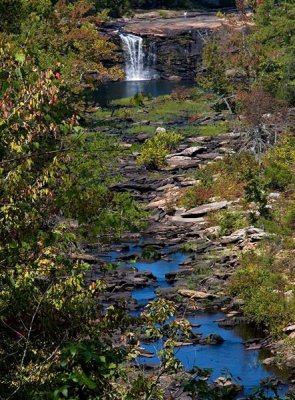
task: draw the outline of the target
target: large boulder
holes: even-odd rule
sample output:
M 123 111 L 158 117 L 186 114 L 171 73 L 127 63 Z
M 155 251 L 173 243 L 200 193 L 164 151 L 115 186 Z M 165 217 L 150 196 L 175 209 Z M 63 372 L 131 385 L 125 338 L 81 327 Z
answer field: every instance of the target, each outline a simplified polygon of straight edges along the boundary
M 220 344 L 224 342 L 224 339 L 218 334 L 209 334 L 207 337 L 203 338 L 200 340 L 200 344 L 207 345 L 213 345 Z

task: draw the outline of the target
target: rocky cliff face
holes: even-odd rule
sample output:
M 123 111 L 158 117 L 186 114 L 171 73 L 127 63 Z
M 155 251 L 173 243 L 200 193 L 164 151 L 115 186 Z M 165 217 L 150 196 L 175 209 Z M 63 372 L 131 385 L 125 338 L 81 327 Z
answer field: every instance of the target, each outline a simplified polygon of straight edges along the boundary
M 211 11 L 194 12 L 182 13 L 170 18 L 165 18 L 155 17 L 153 13 L 145 14 L 145 18 L 139 16 L 130 20 L 120 21 L 116 24 L 111 24 L 105 25 L 105 34 L 110 35 L 117 44 L 120 50 L 120 42 L 118 35 L 119 31 L 136 35 L 143 37 L 145 41 L 146 54 L 152 44 L 156 48 L 157 60 L 155 67 L 160 77 L 164 79 L 179 80 L 189 80 L 194 79 L 201 66 L 201 61 L 202 51 L 206 37 L 212 35 L 216 29 L 220 28 L 224 22 L 222 18 L 218 18 L 215 12 Z M 118 54 L 120 62 L 124 65 L 124 55 L 119 49 Z
M 160 77 L 164 79 L 175 80 L 190 80 L 195 79 L 197 72 L 201 69 L 202 51 L 204 44 L 204 37 L 209 35 L 211 32 L 205 28 L 200 30 L 195 30 L 185 33 L 181 33 L 175 36 L 159 37 L 148 37 L 146 42 L 153 42 L 156 48 L 157 56 L 156 69 Z
M 176 35 L 159 36 L 149 35 L 144 35 L 144 45 L 146 56 L 148 56 L 149 49 L 152 47 L 156 54 L 156 62 L 154 66 L 160 79 L 177 80 L 192 80 L 196 78 L 197 73 L 202 71 L 202 52 L 206 38 L 214 33 L 214 30 L 206 28 L 189 30 L 188 32 L 181 32 Z M 114 35 L 112 39 L 118 46 L 117 54 L 118 60 L 124 70 L 125 60 L 119 37 Z

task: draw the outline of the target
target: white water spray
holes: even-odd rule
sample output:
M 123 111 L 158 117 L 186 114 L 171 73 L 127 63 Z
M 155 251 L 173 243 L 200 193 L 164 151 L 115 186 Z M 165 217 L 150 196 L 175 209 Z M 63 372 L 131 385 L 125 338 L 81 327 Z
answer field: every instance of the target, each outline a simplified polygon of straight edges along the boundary
M 144 53 L 143 42 L 143 38 L 132 34 L 124 34 L 120 33 L 120 38 L 122 42 L 125 55 L 125 63 L 126 81 L 135 81 L 150 80 L 154 78 L 155 74 L 152 68 L 155 64 L 156 60 L 156 53 L 153 47 L 151 55 L 151 48 L 147 57 L 146 57 Z M 146 65 L 144 64 L 146 59 Z

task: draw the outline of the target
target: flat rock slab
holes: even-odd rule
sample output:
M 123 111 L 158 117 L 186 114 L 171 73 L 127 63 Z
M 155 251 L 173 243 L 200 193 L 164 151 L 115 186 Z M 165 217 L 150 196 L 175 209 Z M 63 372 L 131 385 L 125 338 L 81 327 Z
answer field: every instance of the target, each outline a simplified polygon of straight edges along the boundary
M 205 224 L 205 219 L 201 217 L 184 218 L 180 215 L 179 214 L 175 214 L 175 215 L 171 217 L 171 221 L 172 221 L 175 223 L 183 223 L 200 224 Z
M 205 204 L 195 208 L 189 210 L 181 214 L 182 219 L 183 218 L 195 218 L 203 216 L 208 213 L 210 212 L 217 211 L 221 209 L 225 208 L 229 205 L 227 201 L 220 201 L 222 202 L 217 202 Z
M 214 160 L 219 157 L 221 157 L 220 153 L 207 153 L 205 154 L 200 154 L 199 157 L 200 159 L 209 160 Z
M 191 146 L 193 147 L 188 147 L 186 148 L 182 151 L 178 153 L 168 155 L 167 158 L 169 158 L 177 156 L 185 156 L 192 157 L 196 155 L 196 154 L 203 153 L 207 150 L 207 147 L 203 146 Z
M 125 32 L 132 33 L 138 35 L 145 36 L 147 35 L 163 37 L 170 35 L 175 35 L 192 30 L 199 29 L 216 29 L 222 26 L 224 20 L 216 16 L 216 13 L 211 12 L 203 12 L 190 18 L 179 17 L 166 19 L 164 18 L 160 18 L 144 20 L 131 20 L 126 23 L 123 29 Z
M 69 255 L 72 260 L 83 261 L 90 264 L 95 264 L 99 262 L 99 260 L 94 256 L 89 254 L 81 253 L 73 253 Z
M 180 289 L 179 291 L 178 289 L 178 294 L 183 295 L 181 296 L 188 297 L 194 299 L 207 299 L 216 297 L 216 296 L 210 293 L 198 291 L 185 289 Z
M 166 158 L 167 165 L 167 169 L 169 170 L 178 169 L 187 169 L 199 166 L 200 160 L 198 159 L 193 159 L 187 156 L 179 155 L 174 155 L 176 156 L 171 156 Z
M 283 333 L 284 332 L 288 334 L 295 331 L 295 324 L 291 325 L 290 325 L 283 329 Z

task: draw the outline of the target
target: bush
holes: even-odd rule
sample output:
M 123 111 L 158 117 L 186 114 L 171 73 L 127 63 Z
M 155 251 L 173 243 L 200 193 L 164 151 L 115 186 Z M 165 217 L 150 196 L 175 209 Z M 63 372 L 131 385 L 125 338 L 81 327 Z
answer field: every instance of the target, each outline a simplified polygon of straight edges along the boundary
M 174 89 L 171 95 L 171 98 L 178 101 L 182 101 L 191 98 L 192 92 L 190 88 L 181 87 L 177 87 L 179 88 Z
M 268 202 L 267 198 L 266 185 L 262 182 L 261 177 L 257 175 L 251 171 L 247 175 L 247 181 L 245 187 L 245 198 L 247 202 L 253 202 L 256 204 L 258 213 L 262 217 L 269 217 L 269 210 L 267 206 L 267 202 Z M 254 214 L 252 215 L 253 223 L 256 218 Z
M 186 190 L 185 191 L 181 198 L 180 203 L 181 206 L 187 208 L 192 208 L 196 206 L 201 205 L 209 201 L 209 200 L 213 195 L 213 189 L 211 188 L 206 187 L 202 186 L 195 186 Z
M 264 171 L 264 175 L 266 182 L 267 186 L 271 189 L 278 190 L 282 190 L 286 189 L 286 187 L 292 183 L 293 179 L 293 175 L 291 167 L 282 163 L 276 162 L 274 162 L 267 166 Z
M 220 235 L 229 235 L 235 231 L 244 227 L 247 226 L 247 220 L 243 213 L 238 211 L 234 211 L 224 210 L 226 211 L 222 211 L 214 213 L 210 215 L 209 216 L 209 221 L 213 224 L 211 225 L 216 225 L 220 226 Z
M 144 97 L 145 99 L 144 93 L 140 92 L 137 92 L 131 99 L 130 104 L 139 107 L 143 107 L 144 105 Z
M 191 208 L 208 202 L 212 197 L 219 197 L 223 199 L 229 200 L 233 200 L 242 196 L 244 191 L 244 183 L 239 181 L 235 177 L 231 176 L 220 176 L 214 181 L 211 176 L 206 172 L 209 172 L 205 170 L 197 174 L 201 179 L 201 181 L 199 184 L 185 190 L 182 196 L 180 201 L 180 205 L 187 208 Z
M 145 166 L 151 168 L 158 168 L 164 166 L 166 162 L 166 157 L 173 148 L 177 146 L 180 142 L 182 140 L 182 136 L 180 134 L 164 132 L 155 134 L 152 138 L 146 140 L 142 147 L 142 150 L 137 162 L 139 166 Z
M 231 294 L 242 298 L 245 302 L 243 309 L 246 315 L 256 323 L 263 324 L 269 328 L 274 332 L 281 332 L 281 328 L 290 322 L 295 312 L 295 305 L 293 300 L 288 301 L 284 294 L 288 287 L 288 280 L 281 274 L 272 270 L 273 261 L 267 254 L 258 256 L 253 253 L 248 253 L 241 261 L 242 266 L 233 276 L 231 281 L 230 288 Z

